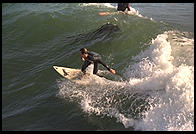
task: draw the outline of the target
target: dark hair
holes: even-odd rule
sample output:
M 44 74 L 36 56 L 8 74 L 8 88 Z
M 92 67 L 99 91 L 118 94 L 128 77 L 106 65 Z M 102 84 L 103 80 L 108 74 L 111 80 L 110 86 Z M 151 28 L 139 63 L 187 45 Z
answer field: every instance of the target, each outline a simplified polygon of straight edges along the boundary
M 87 48 L 82 48 L 81 47 L 80 52 L 83 54 L 87 53 L 88 49 L 87 51 Z

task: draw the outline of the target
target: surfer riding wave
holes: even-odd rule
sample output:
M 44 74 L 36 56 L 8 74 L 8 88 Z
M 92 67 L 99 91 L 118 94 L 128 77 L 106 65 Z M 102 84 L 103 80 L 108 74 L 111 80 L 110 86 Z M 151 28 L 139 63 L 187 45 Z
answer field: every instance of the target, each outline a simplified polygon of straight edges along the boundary
M 85 62 L 84 63 L 81 69 L 81 70 L 85 75 L 86 73 L 86 69 L 89 65 L 93 63 L 94 65 L 93 74 L 96 74 L 98 71 L 98 64 L 102 64 L 105 68 L 113 74 L 116 74 L 116 71 L 115 70 L 110 68 L 105 64 L 101 61 L 101 55 L 97 53 L 90 51 L 87 50 L 87 48 L 84 48 L 80 49 L 80 52 L 81 60 Z

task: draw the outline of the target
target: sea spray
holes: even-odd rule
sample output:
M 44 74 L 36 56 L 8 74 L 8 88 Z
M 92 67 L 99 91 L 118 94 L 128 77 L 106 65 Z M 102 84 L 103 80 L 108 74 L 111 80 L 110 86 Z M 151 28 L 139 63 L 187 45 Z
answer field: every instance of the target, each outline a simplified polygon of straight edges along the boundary
M 160 35 L 159 34 L 155 40 L 154 39 L 148 49 L 138 55 L 134 58 L 137 62 L 127 69 L 126 74 L 130 84 L 135 87 L 142 90 L 156 90 L 161 89 L 166 92 L 157 92 L 151 94 L 151 108 L 143 113 L 144 117 L 142 121 L 137 122 L 135 125 L 135 130 L 194 130 L 194 95 L 193 97 L 194 91 L 194 67 L 182 63 L 177 66 L 172 65 L 177 60 L 176 56 L 172 56 L 172 48 L 170 42 L 174 40 L 168 39 L 168 37 L 172 34 L 174 37 L 177 33 L 173 31 L 168 31 Z M 180 38 L 186 38 L 184 37 L 177 37 Z M 184 44 L 181 42 L 177 42 L 179 43 Z M 190 40 L 189 38 L 185 40 Z M 193 58 L 192 56 L 188 58 Z

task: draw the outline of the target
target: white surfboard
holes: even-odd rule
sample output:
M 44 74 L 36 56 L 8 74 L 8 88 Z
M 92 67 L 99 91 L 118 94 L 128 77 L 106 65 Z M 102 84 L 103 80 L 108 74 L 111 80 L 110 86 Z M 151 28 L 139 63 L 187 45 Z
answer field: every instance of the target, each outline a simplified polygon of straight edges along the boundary
M 65 67 L 53 66 L 53 67 L 60 75 L 69 80 L 78 84 L 85 85 L 90 85 L 97 84 L 106 85 L 111 84 L 117 86 L 125 86 L 125 83 L 123 82 L 112 81 L 107 79 L 103 77 L 100 77 L 96 75 L 89 73 L 88 72 L 85 76 L 84 73 L 79 69 L 74 69 Z M 103 75 L 107 72 L 104 71 L 100 71 L 99 69 L 98 73 Z
M 124 11 L 126 12 L 121 11 L 111 12 L 99 12 L 99 14 L 98 12 L 99 16 L 103 16 L 114 15 L 119 14 L 132 15 L 130 16 L 135 15 L 139 17 L 143 17 L 138 11 L 133 8 L 129 8 L 132 10 L 128 11 Z
M 67 79 L 72 80 L 81 79 L 81 77 L 85 74 L 80 70 L 82 69 L 76 69 L 65 67 L 53 66 L 54 69 L 62 76 Z M 105 75 L 109 73 L 110 73 L 110 72 L 102 70 L 98 70 L 98 74 L 97 72 L 98 75 L 103 77 Z M 86 70 L 86 74 L 89 75 L 93 75 L 92 66 L 90 65 Z
M 87 72 L 85 76 L 84 73 L 79 69 L 74 69 L 65 67 L 53 66 L 53 67 L 60 75 L 69 80 L 78 84 L 84 85 L 88 85 L 94 82 L 95 81 L 95 77 L 97 77 L 98 77 L 98 76 L 88 73 Z M 94 77 L 90 77 L 93 76 L 94 76 Z
M 99 12 L 98 14 L 101 16 L 113 15 L 118 14 L 123 14 L 132 15 L 136 15 L 132 12 L 128 11 L 128 12 L 117 11 L 115 12 Z
M 53 66 L 53 67 L 59 74 L 65 78 L 66 78 L 70 80 L 80 79 L 81 78 L 83 74 L 81 70 L 79 69 L 74 69 L 65 67 Z
M 99 15 L 102 16 L 112 15 L 119 14 L 119 12 L 99 12 Z

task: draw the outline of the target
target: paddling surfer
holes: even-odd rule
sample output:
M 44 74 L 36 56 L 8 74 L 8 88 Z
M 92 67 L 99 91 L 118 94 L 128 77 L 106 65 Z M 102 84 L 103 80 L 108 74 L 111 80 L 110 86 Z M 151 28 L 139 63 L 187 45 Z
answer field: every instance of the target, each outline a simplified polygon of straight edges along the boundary
M 130 11 L 130 4 L 128 3 L 118 3 L 117 8 L 117 12 L 118 10 L 117 14 L 118 13 L 128 14 L 128 12 L 125 12 L 127 8 L 128 11 Z M 100 17 L 101 16 L 103 16 L 115 14 L 117 13 L 113 12 L 115 13 L 110 12 L 99 12 Z
M 130 11 L 130 7 L 129 3 L 118 3 L 117 11 L 120 11 L 125 12 L 126 8 L 129 12 Z
M 98 71 L 98 64 L 102 64 L 105 68 L 113 74 L 117 73 L 115 71 L 115 70 L 110 68 L 101 61 L 101 56 L 97 53 L 90 51 L 87 50 L 87 48 L 84 48 L 80 49 L 80 52 L 81 60 L 85 62 L 84 63 L 81 69 L 81 70 L 85 75 L 86 71 L 85 71 L 88 66 L 93 63 L 94 63 L 93 75 L 94 73 L 95 75 Z

